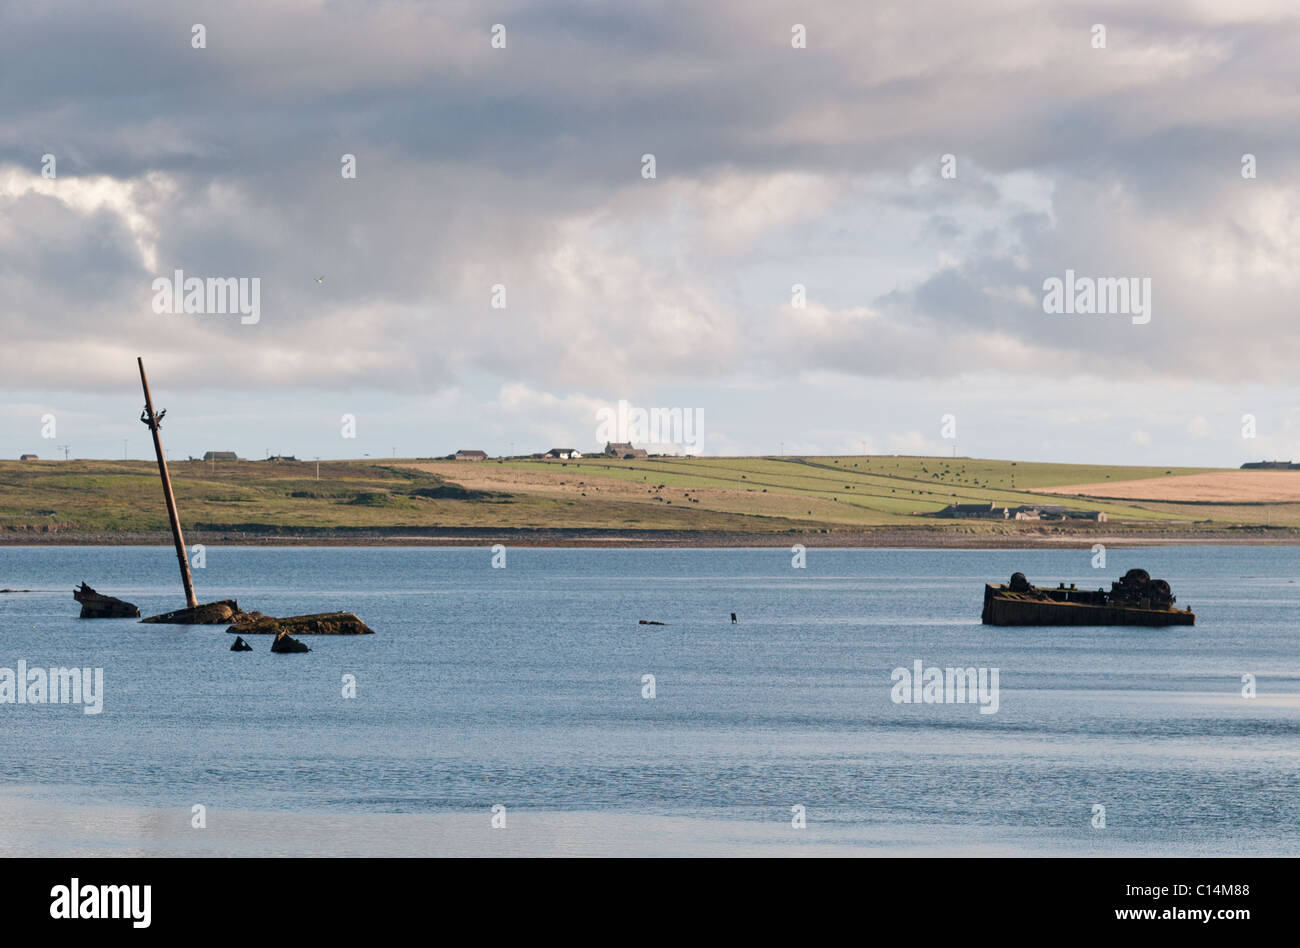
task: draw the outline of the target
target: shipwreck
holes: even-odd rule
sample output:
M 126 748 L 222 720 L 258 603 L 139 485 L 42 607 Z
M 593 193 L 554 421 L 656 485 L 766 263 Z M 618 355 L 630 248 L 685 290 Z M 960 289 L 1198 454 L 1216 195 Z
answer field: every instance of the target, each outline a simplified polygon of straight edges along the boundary
M 1147 626 L 1194 625 L 1196 616 L 1189 608 L 1175 608 L 1176 600 L 1168 583 L 1161 579 L 1152 579 L 1145 569 L 1131 569 L 1107 591 L 1101 587 L 1095 590 L 1079 589 L 1073 584 L 1059 583 L 1057 588 L 1034 587 L 1021 572 L 1014 573 L 1007 584 L 985 584 L 982 623 L 992 625 L 1043 626 L 1072 625 L 1140 625 Z
M 186 601 L 186 607 L 142 619 L 143 623 L 194 625 L 230 625 L 229 631 L 246 634 L 274 633 L 273 652 L 307 652 L 309 648 L 293 639 L 288 634 L 372 634 L 372 630 L 352 613 L 337 612 L 279 618 L 265 616 L 258 612 L 243 612 L 236 600 L 230 599 L 200 604 L 196 596 L 178 511 L 159 432 L 165 411 L 155 411 L 142 358 L 137 359 L 145 403 L 140 419 L 150 430 L 154 446 Z M 128 602 L 122 605 L 135 609 Z M 140 616 L 138 608 L 133 615 Z
M 139 618 L 141 614 L 139 609 L 136 605 L 114 597 L 104 595 L 98 592 L 83 581 L 73 592 L 74 600 L 81 604 L 80 619 L 121 618 Z

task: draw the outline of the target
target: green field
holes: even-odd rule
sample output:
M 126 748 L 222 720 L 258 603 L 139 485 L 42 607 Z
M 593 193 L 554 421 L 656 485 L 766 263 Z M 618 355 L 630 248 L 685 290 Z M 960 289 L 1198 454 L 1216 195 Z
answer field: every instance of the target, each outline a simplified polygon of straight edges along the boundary
M 919 514 L 932 514 L 952 503 L 994 502 L 1001 507 L 1050 503 L 1082 510 L 1103 510 L 1112 519 L 1139 521 L 1186 520 L 1189 513 L 1170 513 L 1113 501 L 1087 501 L 1074 498 L 1047 498 L 1027 490 L 1110 479 L 1129 480 L 1215 470 L 1208 468 L 1111 467 L 924 457 L 848 457 L 766 458 L 673 458 L 618 461 L 598 458 L 567 462 L 569 468 L 599 476 L 686 489 L 727 489 L 789 498 L 791 515 L 798 516 L 798 497 L 843 504 L 847 507 L 816 518 L 838 523 L 878 524 L 915 522 Z M 760 513 L 764 498 L 737 498 L 736 513 Z M 553 470 L 555 462 L 504 462 L 521 470 Z
M 1206 472 L 1216 469 L 1073 465 L 936 457 L 848 456 L 822 457 L 660 458 L 617 460 L 599 457 L 570 461 L 436 462 L 428 460 L 335 461 L 315 462 L 173 462 L 170 466 L 183 525 L 190 531 L 272 535 L 337 530 L 391 532 L 460 528 L 548 530 L 623 530 L 742 534 L 836 533 L 897 528 L 956 533 L 1040 533 L 1044 530 L 1178 532 L 1300 526 L 1300 504 L 1145 503 L 1044 496 L 1028 489 L 1110 480 L 1121 481 Z M 156 465 L 145 461 L 0 461 L 0 536 L 13 541 L 36 534 L 112 536 L 159 534 L 168 529 Z M 931 516 L 948 504 L 992 502 L 1002 507 L 1048 503 L 1107 513 L 1109 523 L 963 520 L 953 521 Z
M 753 528 L 746 518 L 716 511 L 664 512 L 650 504 L 592 499 L 591 503 L 544 494 L 468 491 L 442 478 L 420 472 L 401 460 L 389 462 L 332 461 L 312 462 L 168 462 L 183 527 L 188 530 L 274 534 L 277 528 L 301 530 L 467 527 L 514 528 L 602 528 L 628 519 L 646 528 L 744 532 Z M 159 533 L 169 529 L 156 463 L 139 461 L 0 462 L 0 536 L 64 533 L 113 535 Z

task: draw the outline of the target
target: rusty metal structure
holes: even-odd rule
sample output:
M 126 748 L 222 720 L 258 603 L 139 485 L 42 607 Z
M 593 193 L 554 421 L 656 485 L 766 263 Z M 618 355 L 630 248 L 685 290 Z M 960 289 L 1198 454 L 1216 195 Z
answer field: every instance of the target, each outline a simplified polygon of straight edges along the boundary
M 258 633 L 273 633 L 277 636 L 271 650 L 275 652 L 310 652 L 309 648 L 289 636 L 290 630 L 296 634 L 372 634 L 372 630 L 352 613 L 340 612 L 324 613 L 279 619 L 256 613 L 243 613 L 236 600 L 223 600 L 199 605 L 195 593 L 174 494 L 158 430 L 166 411 L 155 411 L 141 356 L 137 360 L 146 404 L 140 419 L 151 431 L 187 603 L 185 608 L 142 619 L 144 623 L 187 625 L 206 625 L 229 624 L 229 632 Z
M 1022 572 L 1014 573 L 1007 584 L 986 584 L 982 617 L 983 624 L 1033 626 L 1080 625 L 1140 625 L 1144 626 L 1195 625 L 1195 614 L 1189 609 L 1176 608 L 1170 585 L 1162 579 L 1152 579 L 1145 569 L 1131 569 L 1111 585 L 1111 589 L 1082 590 L 1062 582 L 1055 589 L 1032 586 Z
M 145 406 L 140 419 L 150 429 L 154 445 L 179 565 L 188 608 L 198 607 L 174 495 L 160 438 L 159 429 L 165 411 L 155 412 L 142 358 L 138 357 L 138 364 L 145 400 Z
M 115 618 L 140 618 L 140 609 L 135 605 L 115 597 L 102 595 L 83 581 L 73 592 L 74 600 L 81 605 L 80 619 Z

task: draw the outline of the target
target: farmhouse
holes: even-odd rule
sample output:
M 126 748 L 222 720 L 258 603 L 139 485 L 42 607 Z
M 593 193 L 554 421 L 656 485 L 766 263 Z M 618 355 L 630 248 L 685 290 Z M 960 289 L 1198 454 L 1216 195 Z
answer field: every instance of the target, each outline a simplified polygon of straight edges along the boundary
M 1021 520 L 1091 520 L 1099 522 L 1105 522 L 1109 519 L 1104 512 L 1094 510 L 1090 511 L 1073 509 L 1057 505 L 1041 505 L 1039 506 L 1022 506 L 1015 508 L 1011 511 L 1014 519 Z
M 461 461 L 485 461 L 488 457 L 487 453 L 481 450 L 467 450 L 463 449 L 457 451 L 454 456 L 454 460 Z
M 998 508 L 994 503 L 990 502 L 986 504 L 953 504 L 934 514 L 934 516 L 961 519 L 975 518 L 984 519 L 1006 519 L 1010 515 L 1006 507 Z
M 33 454 L 22 454 L 20 457 L 20 461 L 33 461 L 39 459 L 37 455 Z
M 603 453 L 609 455 L 624 459 L 633 458 L 643 458 L 648 457 L 647 450 L 635 448 L 630 442 L 622 443 L 607 442 Z
M 232 451 L 207 451 L 202 459 L 205 461 L 233 461 L 238 460 L 237 453 Z
M 568 459 L 576 459 L 584 457 L 581 453 L 575 449 L 569 448 L 554 448 L 546 453 L 545 457 L 551 458 Z

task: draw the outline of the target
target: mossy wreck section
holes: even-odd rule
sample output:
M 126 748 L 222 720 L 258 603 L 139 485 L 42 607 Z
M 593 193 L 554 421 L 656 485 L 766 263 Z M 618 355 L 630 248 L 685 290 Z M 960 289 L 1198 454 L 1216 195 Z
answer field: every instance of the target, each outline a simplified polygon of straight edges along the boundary
M 238 621 L 245 616 L 235 600 L 222 600 L 148 617 L 140 620 L 144 623 L 196 625 L 202 624 L 215 625 Z
M 228 627 L 227 632 L 240 634 L 303 635 L 351 635 L 374 634 L 374 630 L 369 627 L 353 613 L 345 612 L 324 613 L 280 618 L 255 613 L 246 614 Z

